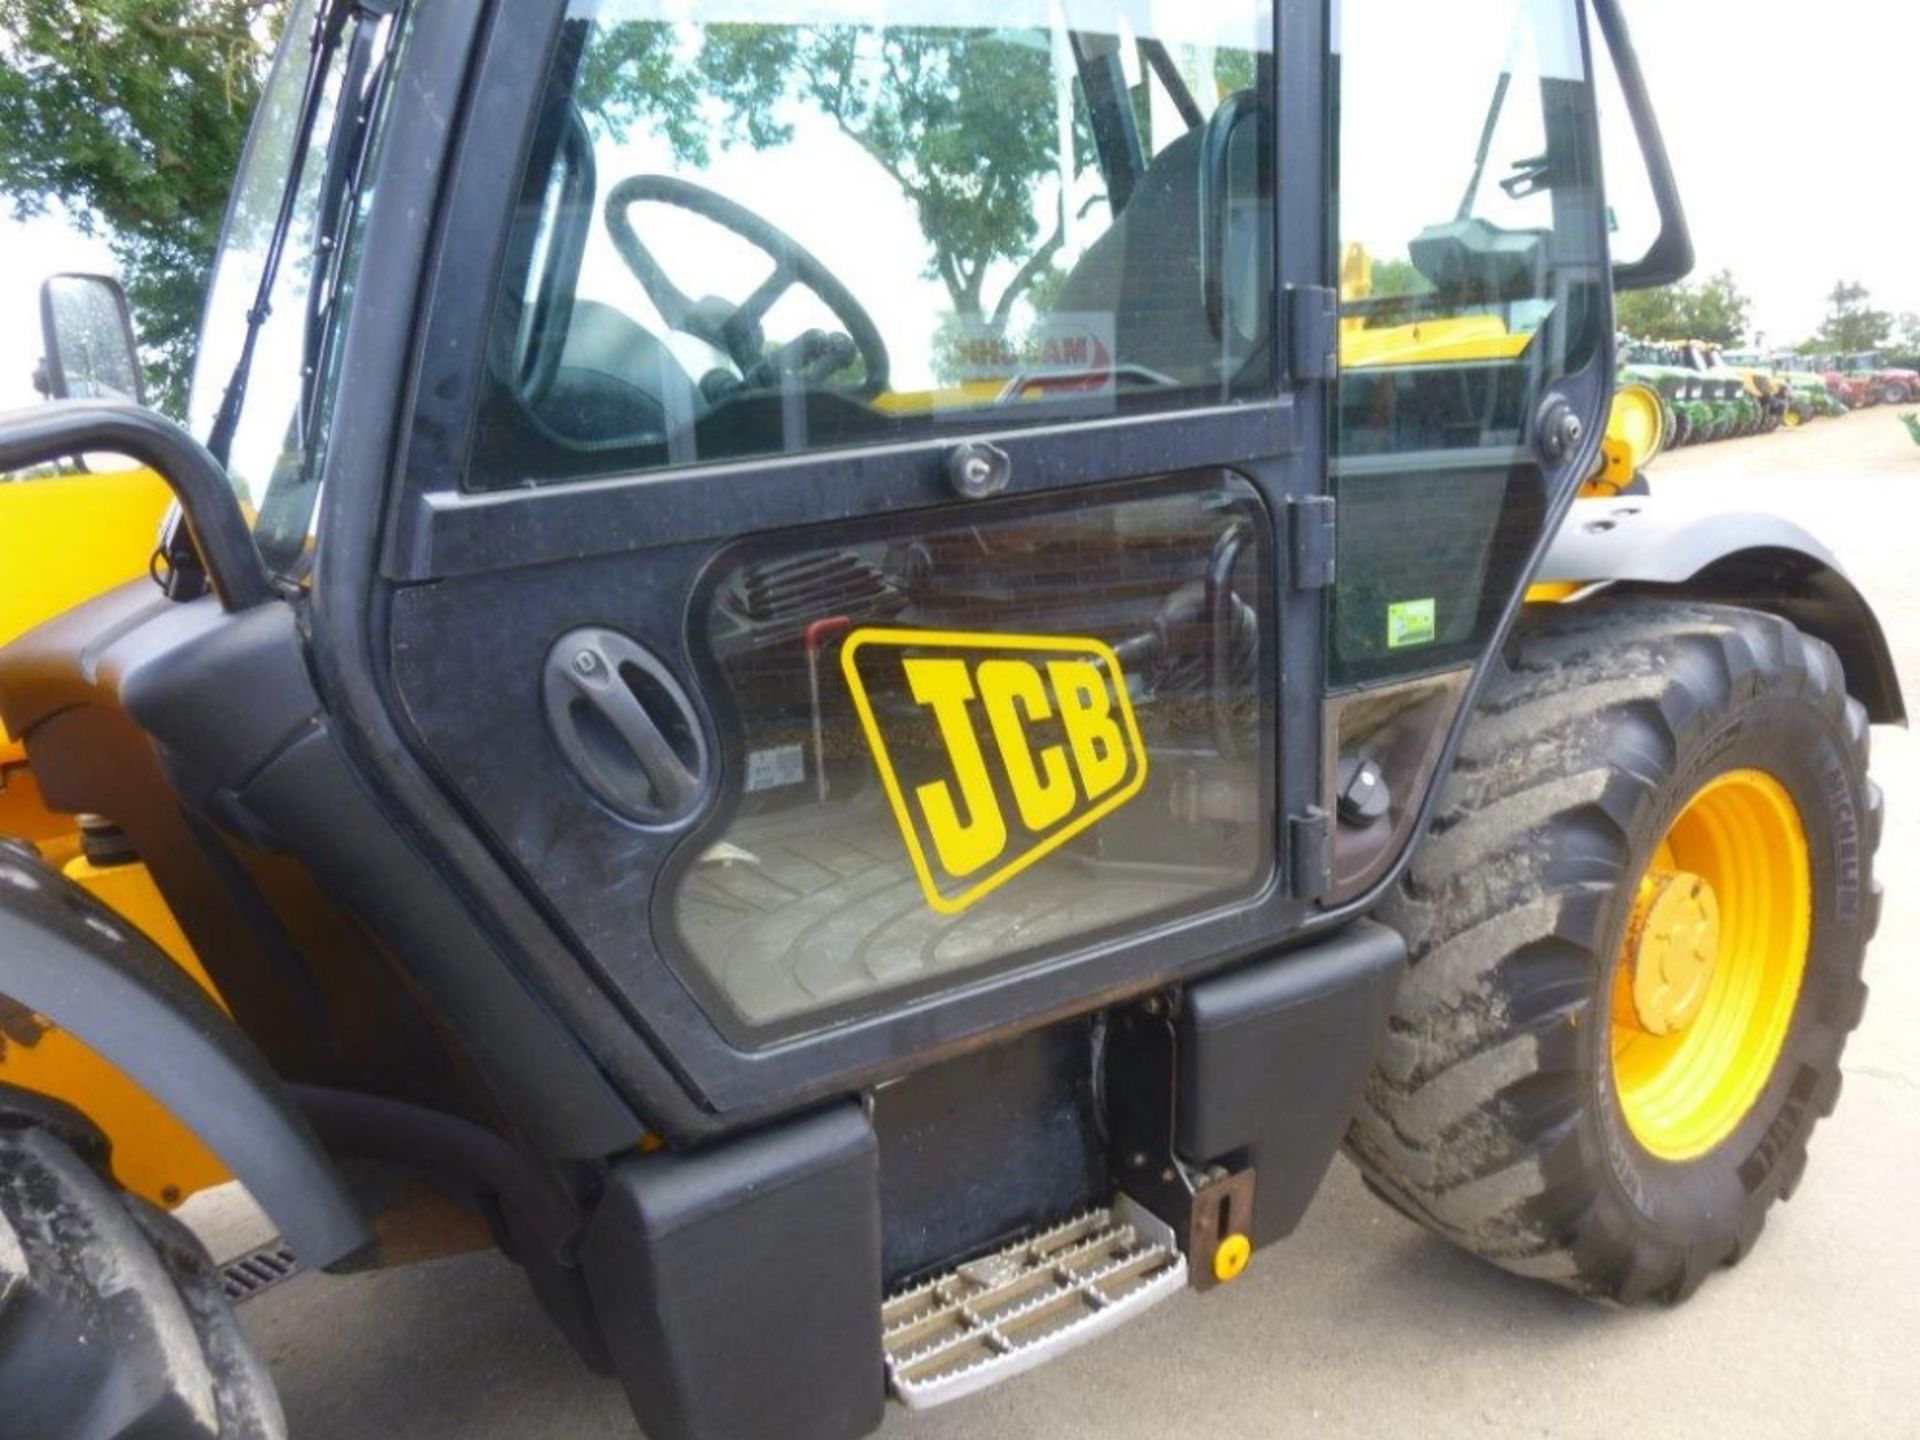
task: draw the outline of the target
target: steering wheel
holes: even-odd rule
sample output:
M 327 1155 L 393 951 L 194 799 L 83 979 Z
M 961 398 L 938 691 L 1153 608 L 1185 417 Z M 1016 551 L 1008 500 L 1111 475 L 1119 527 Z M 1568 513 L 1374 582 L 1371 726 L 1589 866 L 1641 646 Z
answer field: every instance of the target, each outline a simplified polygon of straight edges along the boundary
M 780 369 L 798 367 L 809 381 L 820 381 L 852 360 L 845 340 L 811 331 L 786 345 L 776 357 L 765 356 L 761 321 L 774 304 L 797 283 L 814 292 L 842 325 L 865 368 L 865 379 L 853 392 L 868 399 L 887 389 L 890 362 L 886 346 L 868 311 L 824 264 L 768 220 L 716 192 L 678 178 L 646 174 L 621 181 L 609 191 L 603 212 L 616 249 L 670 327 L 700 339 L 727 354 L 747 377 Z M 641 202 L 665 204 L 690 211 L 738 235 L 773 258 L 774 269 L 747 298 L 735 306 L 714 299 L 694 301 L 671 282 L 633 227 L 627 211 Z

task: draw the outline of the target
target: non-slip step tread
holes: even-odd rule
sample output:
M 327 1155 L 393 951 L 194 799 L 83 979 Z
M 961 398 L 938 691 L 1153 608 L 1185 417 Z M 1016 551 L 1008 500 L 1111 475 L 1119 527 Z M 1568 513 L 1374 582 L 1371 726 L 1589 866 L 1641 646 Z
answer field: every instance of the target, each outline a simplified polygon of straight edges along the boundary
M 1095 1210 L 909 1289 L 887 1302 L 882 1311 L 883 1342 L 890 1388 L 908 1408 L 923 1409 L 975 1392 L 1081 1345 L 1177 1292 L 1186 1282 L 1187 1266 L 1168 1227 L 1123 1199 L 1112 1209 Z

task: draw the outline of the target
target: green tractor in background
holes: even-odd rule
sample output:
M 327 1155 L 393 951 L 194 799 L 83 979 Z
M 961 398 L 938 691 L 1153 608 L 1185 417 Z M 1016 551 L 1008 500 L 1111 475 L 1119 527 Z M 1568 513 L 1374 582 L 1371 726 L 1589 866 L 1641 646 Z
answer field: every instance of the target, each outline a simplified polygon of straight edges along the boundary
M 1828 378 L 1828 373 L 1807 357 L 1790 352 L 1780 358 L 1780 364 L 1793 384 L 1793 388 L 1807 394 L 1825 417 L 1837 417 L 1851 413 L 1853 405 Z
M 1703 342 L 1690 342 L 1686 349 L 1707 372 L 1723 375 L 1731 374 L 1741 381 L 1751 413 L 1745 418 L 1749 428 L 1742 433 L 1769 433 L 1783 426 L 1792 408 L 1790 386 L 1769 364 L 1749 357 L 1737 357 L 1718 346 Z
M 1635 386 L 1651 392 L 1660 404 L 1662 436 L 1661 449 L 1667 449 L 1690 443 L 1692 422 L 1687 392 L 1692 379 L 1683 372 L 1664 366 L 1627 364 L 1619 367 L 1618 378 L 1620 388 Z
M 1666 449 L 1704 441 L 1716 422 L 1715 408 L 1708 402 L 1705 384 L 1697 374 L 1671 361 L 1667 348 L 1623 336 L 1618 341 L 1620 383 L 1645 386 L 1659 396 L 1666 416 L 1665 433 Z
M 1799 428 L 1814 419 L 1832 417 L 1847 413 L 1847 407 L 1829 387 L 1823 373 L 1808 368 L 1806 359 L 1792 352 L 1730 351 L 1724 355 L 1725 361 L 1734 368 L 1763 373 L 1779 387 L 1784 405 L 1780 423 L 1787 428 Z
M 1687 345 L 1626 339 L 1621 342 L 1622 375 L 1645 379 L 1656 385 L 1676 411 L 1675 445 L 1689 445 L 1722 440 L 1757 430 L 1761 412 L 1738 377 L 1730 373 L 1709 373 L 1704 364 L 1694 364 Z

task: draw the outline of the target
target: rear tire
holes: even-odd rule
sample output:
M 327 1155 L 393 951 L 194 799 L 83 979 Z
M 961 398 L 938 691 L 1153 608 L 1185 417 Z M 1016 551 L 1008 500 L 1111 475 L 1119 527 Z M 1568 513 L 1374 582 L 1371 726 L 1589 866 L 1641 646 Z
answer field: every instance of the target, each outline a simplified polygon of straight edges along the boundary
M 184 1226 L 114 1186 L 64 1139 L 38 1124 L 10 1127 L 0 1115 L 0 1396 L 0 1440 L 136 1435 L 147 1440 L 283 1440 L 286 1425 L 266 1371 L 255 1357 L 204 1248 Z
M 1881 827 L 1881 798 L 1868 778 L 1868 717 L 1847 695 L 1835 652 L 1779 619 L 1732 608 L 1625 600 L 1529 612 L 1471 727 L 1429 836 L 1381 916 L 1407 935 L 1413 962 L 1347 1146 L 1374 1189 L 1436 1233 L 1510 1270 L 1610 1302 L 1677 1301 L 1752 1248 L 1772 1203 L 1791 1194 L 1806 1164 L 1808 1136 L 1841 1091 L 1840 1053 L 1866 1002 L 1860 967 L 1880 909 L 1871 866 Z M 1640 882 L 1675 818 L 1710 780 L 1755 769 L 1777 779 L 1798 807 L 1805 831 L 1812 915 L 1803 973 L 1776 1057 L 1731 1133 L 1691 1159 L 1661 1160 L 1639 1142 L 1614 1079 L 1615 976 Z

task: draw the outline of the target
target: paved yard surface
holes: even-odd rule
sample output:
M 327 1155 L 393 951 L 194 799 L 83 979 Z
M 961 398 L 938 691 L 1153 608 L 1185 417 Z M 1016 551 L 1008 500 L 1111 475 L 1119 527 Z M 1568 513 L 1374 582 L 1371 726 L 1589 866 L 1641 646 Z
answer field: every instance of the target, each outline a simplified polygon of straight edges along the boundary
M 1245 1281 L 1205 1300 L 1183 1295 L 1116 1336 L 980 1398 L 922 1418 L 894 1412 L 882 1434 L 894 1440 L 1147 1436 L 1412 1436 L 1699 1437 L 1920 1436 L 1920 842 L 1920 736 L 1880 732 L 1875 772 L 1889 794 L 1890 825 L 1879 868 L 1889 890 L 1884 927 L 1868 963 L 1874 1001 L 1848 1053 L 1845 1096 L 1816 1139 L 1808 1178 L 1792 1205 L 1777 1209 L 1757 1253 L 1677 1311 L 1606 1312 L 1471 1261 L 1374 1202 L 1342 1161 L 1295 1239 L 1261 1256 Z M 525 1440 L 638 1434 L 616 1387 L 579 1369 L 506 1262 L 475 1255 L 357 1279 L 302 1276 L 242 1311 L 279 1381 L 295 1437 L 498 1437 Z M 1801 431 L 1679 452 L 1655 467 L 1660 491 L 1785 510 L 1840 552 L 1887 622 L 1911 695 L 1920 700 L 1920 452 L 1889 413 L 1875 410 Z

